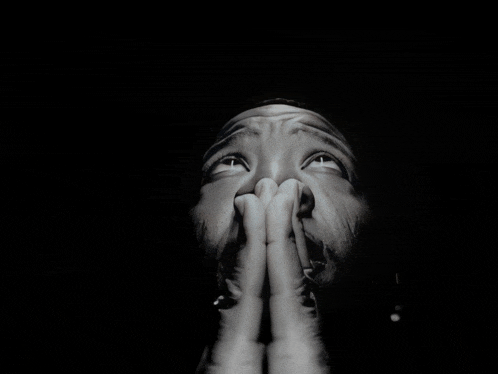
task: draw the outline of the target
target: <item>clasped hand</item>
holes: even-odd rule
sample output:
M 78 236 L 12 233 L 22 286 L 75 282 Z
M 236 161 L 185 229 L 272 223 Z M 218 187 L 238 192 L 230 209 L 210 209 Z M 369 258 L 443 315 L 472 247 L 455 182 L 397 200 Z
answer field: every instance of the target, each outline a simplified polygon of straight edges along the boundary
M 309 267 L 309 263 L 302 224 L 299 218 L 301 196 L 306 186 L 294 179 L 287 180 L 279 186 L 271 179 L 265 178 L 257 183 L 254 194 L 247 194 L 236 197 L 234 203 L 241 216 L 247 241 L 239 253 L 233 280 L 227 280 L 228 288 L 237 302 L 231 309 L 221 310 L 222 318 L 218 340 L 213 351 L 213 363 L 210 368 L 213 373 L 261 373 L 264 353 L 267 352 L 269 373 L 323 373 L 328 372 L 323 361 L 324 351 L 318 335 L 318 323 L 313 312 L 313 308 L 303 305 L 304 268 Z M 272 340 L 268 348 L 257 342 L 262 317 L 263 303 L 261 296 L 266 273 L 268 272 L 270 291 L 269 305 L 270 309 Z

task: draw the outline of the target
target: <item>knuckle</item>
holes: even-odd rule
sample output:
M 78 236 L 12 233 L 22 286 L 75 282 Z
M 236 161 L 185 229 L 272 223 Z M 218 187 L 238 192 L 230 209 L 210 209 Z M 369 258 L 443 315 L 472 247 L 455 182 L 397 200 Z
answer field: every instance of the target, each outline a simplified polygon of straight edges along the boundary
M 256 184 L 255 189 L 255 194 L 258 196 L 262 194 L 263 192 L 268 191 L 275 190 L 275 192 L 278 188 L 278 187 L 276 183 L 273 179 L 269 178 L 263 178 Z
M 244 194 L 246 195 L 237 196 L 234 200 L 234 204 L 239 211 L 243 216 L 246 211 L 248 210 L 246 209 L 257 207 L 260 205 L 260 201 L 258 197 L 252 194 Z
M 281 189 L 286 192 L 291 193 L 296 193 L 300 191 L 304 187 L 303 183 L 295 179 L 291 178 L 283 182 L 280 186 Z

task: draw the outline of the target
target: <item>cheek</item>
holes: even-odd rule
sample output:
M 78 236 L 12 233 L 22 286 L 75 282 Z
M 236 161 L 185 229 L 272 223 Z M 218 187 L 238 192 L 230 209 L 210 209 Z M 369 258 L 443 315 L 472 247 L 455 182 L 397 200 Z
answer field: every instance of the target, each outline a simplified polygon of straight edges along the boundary
M 331 190 L 327 191 L 319 191 L 315 194 L 315 208 L 313 211 L 312 216 L 320 230 L 320 234 L 322 235 L 322 239 L 328 242 L 335 242 L 348 243 L 355 234 L 358 226 L 363 219 L 366 211 L 366 207 L 363 201 L 351 193 L 344 191 Z
M 315 195 L 315 211 L 313 216 L 317 215 L 317 219 L 320 218 L 331 223 L 345 221 L 350 225 L 356 221 L 361 219 L 364 209 L 363 202 L 352 195 L 334 191 L 331 191 L 326 194 Z
M 210 245 L 219 246 L 223 240 L 233 224 L 235 212 L 234 203 L 235 192 L 228 186 L 217 186 L 212 184 L 204 186 L 201 190 L 201 197 L 198 203 L 192 212 L 192 218 L 200 236 L 200 230 L 204 229 L 201 240 L 208 241 Z

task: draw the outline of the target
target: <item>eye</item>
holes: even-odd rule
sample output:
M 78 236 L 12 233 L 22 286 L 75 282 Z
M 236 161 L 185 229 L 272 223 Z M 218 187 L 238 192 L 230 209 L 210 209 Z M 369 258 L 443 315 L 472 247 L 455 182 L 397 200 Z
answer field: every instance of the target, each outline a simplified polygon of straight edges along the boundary
M 332 168 L 341 171 L 341 170 L 339 166 L 331 157 L 324 155 L 318 155 L 312 160 L 308 166 L 309 167 L 319 167 L 324 168 L 322 167 L 328 168 Z
M 343 165 L 337 160 L 326 154 L 318 154 L 309 159 L 306 165 L 305 163 L 305 168 L 310 168 L 315 170 L 330 171 L 337 173 L 343 177 L 347 179 L 348 175 Z
M 223 156 L 210 167 L 209 174 L 211 175 L 215 175 L 223 172 L 227 172 L 234 173 L 242 171 L 247 171 L 246 163 L 241 159 L 243 158 L 233 155 L 228 156 Z

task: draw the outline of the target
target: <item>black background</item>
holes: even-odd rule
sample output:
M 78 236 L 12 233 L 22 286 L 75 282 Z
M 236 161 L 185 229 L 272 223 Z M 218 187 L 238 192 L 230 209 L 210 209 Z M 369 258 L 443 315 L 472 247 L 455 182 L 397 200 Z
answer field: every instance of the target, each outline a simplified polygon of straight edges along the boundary
M 0 371 L 14 373 L 44 368 L 64 372 L 193 372 L 209 335 L 209 305 L 214 296 L 214 279 L 205 271 L 187 213 L 195 201 L 199 183 L 200 158 L 221 125 L 251 100 L 276 96 L 304 100 L 331 117 L 351 141 L 360 159 L 365 188 L 373 211 L 373 221 L 365 235 L 368 243 L 351 273 L 330 290 L 320 292 L 326 324 L 324 332 L 337 372 L 370 372 L 373 368 L 389 372 L 480 372 L 495 347 L 487 342 L 497 329 L 492 307 L 496 290 L 491 281 L 495 236 L 496 197 L 492 188 L 495 173 L 498 76 L 494 41 L 488 34 L 400 30 L 266 31 L 253 32 L 205 33 L 194 38 L 140 38 L 109 35 L 81 38 L 45 36 L 16 39 L 3 46 L 0 56 L 0 121 L 2 301 L 2 338 L 5 348 Z M 395 305 L 403 305 L 400 322 L 390 321 Z

